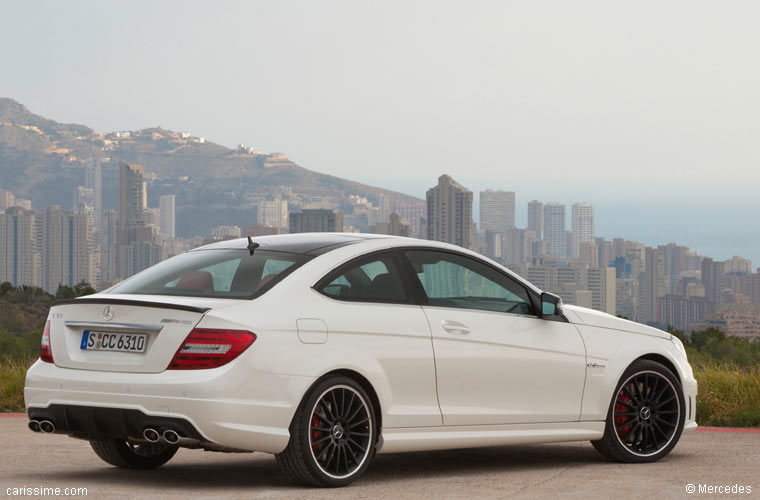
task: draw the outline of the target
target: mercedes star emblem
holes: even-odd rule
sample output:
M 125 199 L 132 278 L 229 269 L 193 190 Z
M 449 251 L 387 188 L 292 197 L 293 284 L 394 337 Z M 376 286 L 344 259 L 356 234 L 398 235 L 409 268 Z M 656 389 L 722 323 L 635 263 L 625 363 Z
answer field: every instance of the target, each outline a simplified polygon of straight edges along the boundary
M 114 316 L 114 312 L 113 308 L 109 305 L 104 308 L 103 312 L 103 316 L 106 321 L 108 321 L 112 320 Z

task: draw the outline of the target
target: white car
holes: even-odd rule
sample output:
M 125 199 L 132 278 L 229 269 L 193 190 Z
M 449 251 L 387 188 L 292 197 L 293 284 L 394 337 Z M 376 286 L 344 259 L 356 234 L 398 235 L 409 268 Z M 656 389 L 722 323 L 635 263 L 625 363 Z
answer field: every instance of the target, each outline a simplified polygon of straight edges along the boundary
M 31 430 L 88 439 L 99 458 L 118 467 L 151 468 L 167 462 L 181 446 L 221 451 L 258 451 L 272 453 L 299 484 L 342 487 L 361 476 L 377 453 L 588 440 L 605 456 L 621 462 L 652 462 L 670 453 L 684 430 L 694 430 L 697 386 L 680 340 L 662 331 L 581 307 L 562 306 L 558 297 L 543 292 L 503 267 L 471 251 L 443 243 L 387 236 L 318 233 L 261 237 L 220 242 L 171 258 L 99 294 L 54 304 L 43 333 L 41 357 L 27 372 L 25 395 Z

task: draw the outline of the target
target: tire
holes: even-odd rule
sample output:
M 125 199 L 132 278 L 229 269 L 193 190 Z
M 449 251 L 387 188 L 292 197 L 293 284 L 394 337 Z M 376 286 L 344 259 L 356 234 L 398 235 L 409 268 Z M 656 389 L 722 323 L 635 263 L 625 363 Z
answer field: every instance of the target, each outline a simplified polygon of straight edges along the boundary
M 116 467 L 132 469 L 150 469 L 158 467 L 169 461 L 178 451 L 179 447 L 159 444 L 152 444 L 131 445 L 130 443 L 116 439 L 106 440 L 90 441 L 90 445 L 95 452 L 97 456 L 107 463 Z
M 330 487 L 339 487 L 347 485 L 361 477 L 369 466 L 375 454 L 378 432 L 373 404 L 365 390 L 354 380 L 344 376 L 334 375 L 317 382 L 305 395 L 294 416 L 290 426 L 290 440 L 285 450 L 276 455 L 276 459 L 296 483 L 307 486 Z
M 685 407 L 682 387 L 677 377 L 663 364 L 651 360 L 641 359 L 631 364 L 623 374 L 612 397 L 606 420 L 604 435 L 601 439 L 591 442 L 595 449 L 608 458 L 615 461 L 633 463 L 645 463 L 657 461 L 665 456 L 674 448 L 682 433 L 685 419 Z

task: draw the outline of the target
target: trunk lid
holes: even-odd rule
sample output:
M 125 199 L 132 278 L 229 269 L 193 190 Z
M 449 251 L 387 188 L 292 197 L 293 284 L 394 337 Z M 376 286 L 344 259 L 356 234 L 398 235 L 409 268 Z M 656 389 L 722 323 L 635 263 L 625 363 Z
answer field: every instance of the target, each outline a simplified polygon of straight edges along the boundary
M 157 373 L 165 370 L 182 342 L 208 311 L 238 304 L 240 300 L 144 295 L 97 294 L 77 299 L 55 302 L 49 313 L 51 345 L 55 364 L 60 367 L 89 370 L 143 373 Z M 120 334 L 140 334 L 133 338 L 142 338 L 144 342 L 144 352 L 125 352 L 82 349 L 85 331 L 94 334 L 93 340 L 100 334 L 106 334 L 106 338 L 128 339 Z

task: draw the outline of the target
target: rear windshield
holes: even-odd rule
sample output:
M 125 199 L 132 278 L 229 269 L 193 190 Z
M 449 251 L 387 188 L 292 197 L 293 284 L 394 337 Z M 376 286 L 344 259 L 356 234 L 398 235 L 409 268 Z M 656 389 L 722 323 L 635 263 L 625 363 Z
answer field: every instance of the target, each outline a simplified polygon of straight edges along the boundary
M 118 294 L 139 294 L 244 299 L 254 298 L 264 293 L 291 272 L 312 258 L 311 257 L 292 253 L 258 250 L 252 255 L 246 250 L 201 250 L 189 252 L 166 260 L 138 274 L 115 286 L 109 293 Z

